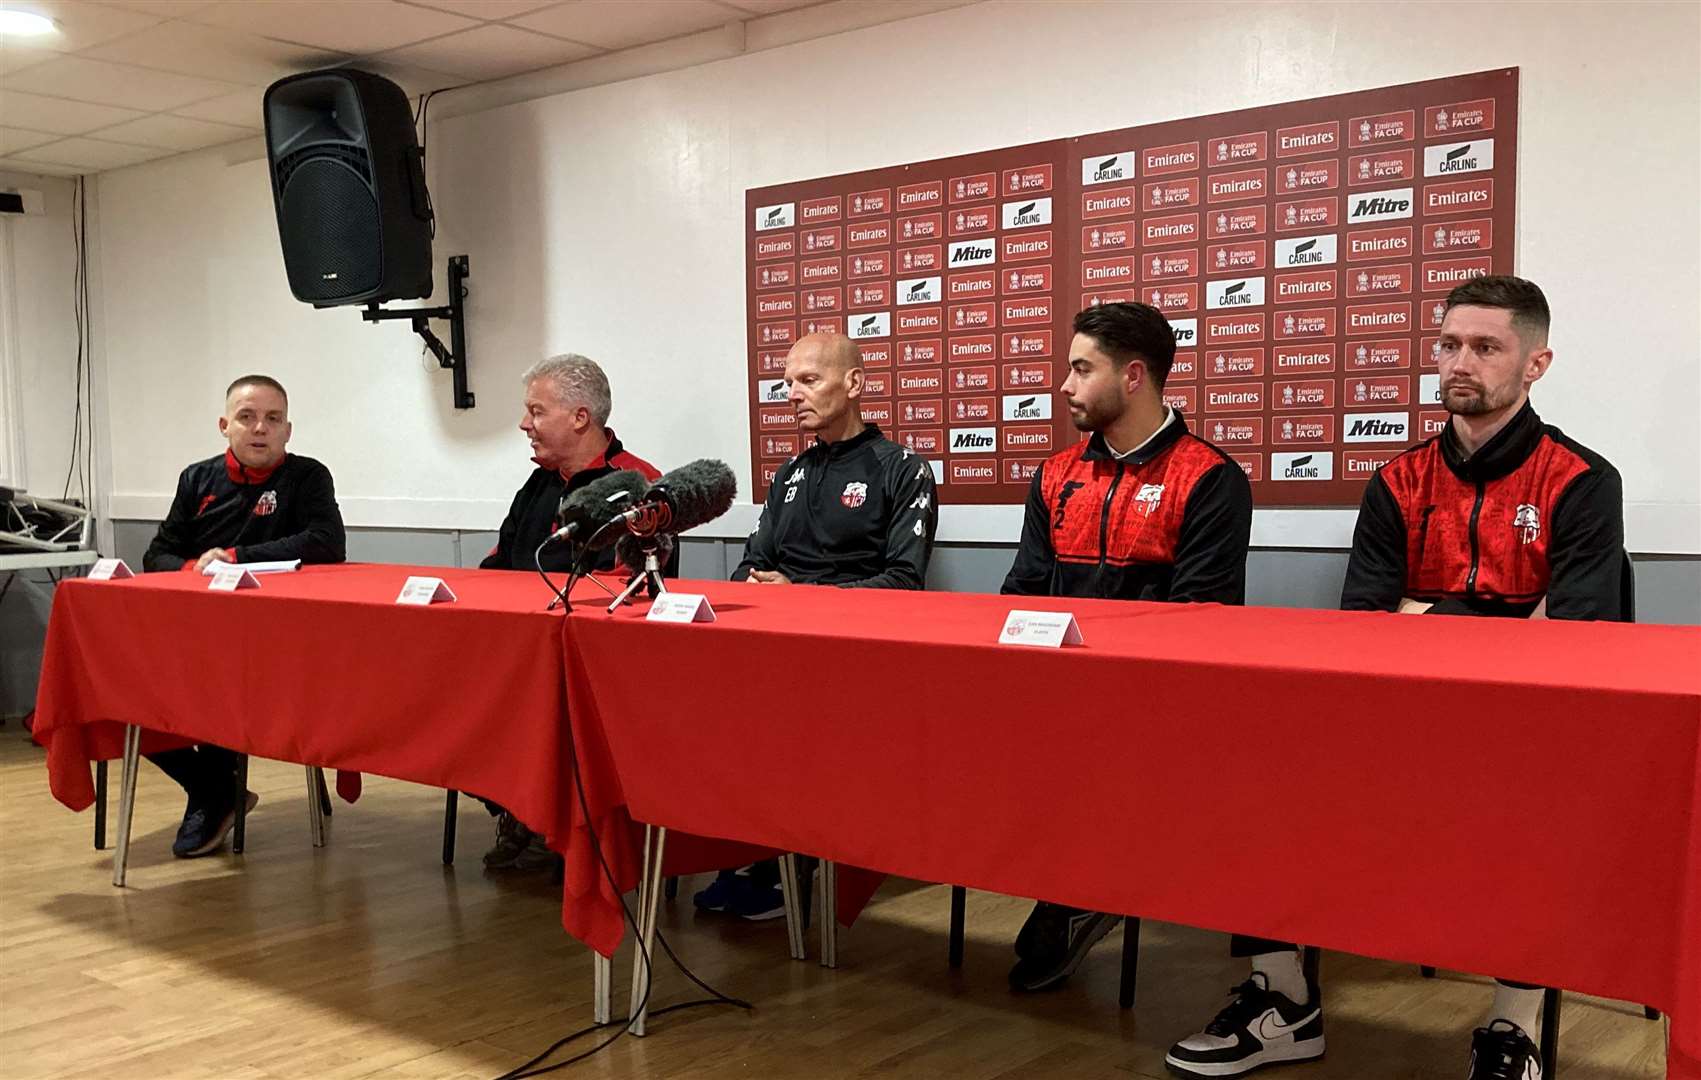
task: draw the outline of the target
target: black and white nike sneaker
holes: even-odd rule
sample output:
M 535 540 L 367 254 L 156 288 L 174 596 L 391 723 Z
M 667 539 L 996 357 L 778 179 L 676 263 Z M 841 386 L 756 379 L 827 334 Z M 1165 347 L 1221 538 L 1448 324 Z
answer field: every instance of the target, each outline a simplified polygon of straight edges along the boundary
M 1039 901 L 1018 934 L 1015 945 L 1018 960 L 1009 973 L 1010 987 L 1019 992 L 1034 992 L 1058 987 L 1077 969 L 1092 947 L 1116 925 L 1121 917 Z
M 1521 1028 L 1510 1021 L 1498 1018 L 1487 1026 L 1475 1029 L 1472 1041 L 1469 1080 L 1541 1080 L 1543 1074 L 1540 1054 L 1535 1044 Z
M 1236 1077 L 1265 1066 L 1319 1060 L 1325 1053 L 1322 1013 L 1313 990 L 1313 1003 L 1302 1005 L 1269 988 L 1266 977 L 1257 972 L 1233 990 L 1234 999 L 1200 1032 L 1173 1045 L 1164 1062 L 1176 1074 L 1198 1077 Z

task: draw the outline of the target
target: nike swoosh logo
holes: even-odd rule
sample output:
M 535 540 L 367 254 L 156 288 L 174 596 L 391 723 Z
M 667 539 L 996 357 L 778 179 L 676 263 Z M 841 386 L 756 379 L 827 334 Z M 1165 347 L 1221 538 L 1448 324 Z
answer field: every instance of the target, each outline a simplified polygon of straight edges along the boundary
M 1295 1030 L 1310 1022 L 1320 1014 L 1320 1009 L 1314 1009 L 1303 1017 L 1292 1023 L 1284 1023 L 1276 1009 L 1270 1009 L 1261 1015 L 1255 1027 L 1255 1032 L 1261 1040 L 1268 1042 L 1292 1035 Z

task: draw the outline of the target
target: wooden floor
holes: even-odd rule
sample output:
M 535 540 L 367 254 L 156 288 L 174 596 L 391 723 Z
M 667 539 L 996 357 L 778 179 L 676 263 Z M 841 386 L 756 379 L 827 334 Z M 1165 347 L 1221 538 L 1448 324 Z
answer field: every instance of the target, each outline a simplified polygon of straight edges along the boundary
M 359 804 L 337 807 L 328 848 L 310 848 L 302 769 L 255 761 L 250 776 L 264 802 L 250 819 L 247 854 L 178 862 L 168 852 L 182 804 L 175 786 L 148 765 L 141 776 L 129 888 L 111 887 L 109 854 L 91 850 L 92 813 L 72 814 L 49 798 L 42 757 L 13 722 L 0 729 L 0 1077 L 20 1078 L 492 1078 L 590 1021 L 590 954 L 560 931 L 558 892 L 542 880 L 490 877 L 478 861 L 491 836 L 484 810 L 463 801 L 457 866 L 445 869 L 439 861 L 441 792 L 371 777 Z M 1162 1077 L 1166 1045 L 1201 1025 L 1243 973 L 1218 934 L 1148 922 L 1143 933 L 1138 1009 L 1126 1014 L 1115 1004 L 1120 932 L 1103 942 L 1065 989 L 1037 998 L 1015 998 L 1005 987 L 1011 940 L 1028 906 L 1021 900 L 970 893 L 966 963 L 958 973 L 946 967 L 947 889 L 894 881 L 842 941 L 838 971 L 788 961 L 781 922 L 752 925 L 692 912 L 689 882 L 662 915 L 663 931 L 703 979 L 757 1005 L 749 1015 L 723 1007 L 688 1010 L 653 1021 L 649 1038 L 623 1038 L 597 1057 L 554 1075 L 613 1077 Z M 1330 1053 L 1323 1063 L 1263 1074 L 1306 1079 L 1464 1077 L 1469 1034 L 1491 994 L 1484 980 L 1449 975 L 1427 982 L 1412 968 L 1328 953 L 1324 960 Z M 1663 1077 L 1665 1028 L 1626 1004 L 1568 995 L 1561 1044 L 1565 1080 Z M 701 996 L 675 970 L 659 971 L 655 1006 Z M 617 966 L 617 1011 L 623 1008 L 627 966 Z

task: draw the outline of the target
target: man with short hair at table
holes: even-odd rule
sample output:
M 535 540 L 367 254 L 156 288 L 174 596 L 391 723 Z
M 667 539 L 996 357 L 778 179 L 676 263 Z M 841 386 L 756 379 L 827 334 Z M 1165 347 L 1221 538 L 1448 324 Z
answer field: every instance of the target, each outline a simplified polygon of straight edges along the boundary
M 785 373 L 790 399 L 804 437 L 813 439 L 777 472 L 755 530 L 750 535 L 732 579 L 768 585 L 810 584 L 857 588 L 924 589 L 936 524 L 936 488 L 931 464 L 886 437 L 877 425 L 863 421 L 860 410 L 865 375 L 857 343 L 837 333 L 812 333 L 801 338 L 788 352 Z M 784 914 L 775 863 L 756 863 L 747 875 L 724 871 L 693 899 L 699 909 L 731 912 L 756 921 Z
M 1176 352 L 1174 330 L 1159 310 L 1141 303 L 1114 303 L 1085 309 L 1074 317 L 1068 375 L 1060 388 L 1074 426 L 1091 437 L 1045 460 L 1032 478 L 1018 552 L 1001 591 L 1007 594 L 1202 603 L 1243 604 L 1252 511 L 1250 484 L 1240 464 L 1189 431 L 1182 413 L 1164 403 L 1162 392 Z M 1061 985 L 1120 917 L 1042 901 L 1038 901 L 1014 942 L 1018 960 L 1008 975 L 1013 990 L 1032 993 Z
M 255 562 L 299 560 L 305 563 L 339 563 L 345 559 L 345 533 L 329 470 L 317 460 L 286 452 L 292 431 L 286 390 L 274 378 L 247 374 L 229 385 L 218 427 L 229 445 L 223 454 L 188 466 L 180 475 L 172 506 L 143 557 L 144 571 L 204 571 L 212 562 Z M 236 773 L 239 755 L 221 746 L 205 744 L 147 755 L 184 788 L 189 801 L 171 850 L 177 857 L 197 857 L 216 852 L 234 824 L 237 811 Z M 259 798 L 251 792 L 245 795 L 249 809 Z
M 538 570 L 537 549 L 555 529 L 561 498 L 617 470 L 635 470 L 652 482 L 661 475 L 653 465 L 627 452 L 608 422 L 613 405 L 609 380 L 598 364 L 583 356 L 570 353 L 551 357 L 534 364 L 520 378 L 524 389 L 523 414 L 518 426 L 528 436 L 535 468 L 515 496 L 500 528 L 496 547 L 479 563 L 480 569 Z M 497 841 L 482 858 L 486 868 L 524 871 L 550 870 L 560 864 L 560 857 L 548 849 L 544 838 L 495 803 L 481 799 L 497 820 Z M 541 570 L 568 573 L 577 548 L 560 541 L 541 553 Z M 613 567 L 613 549 L 603 554 L 597 568 Z
M 1512 276 L 1491 276 L 1458 285 L 1447 297 L 1438 354 L 1440 401 L 1451 417 L 1442 432 L 1390 461 L 1371 477 L 1361 504 L 1340 605 L 1347 610 L 1521 618 L 1615 620 L 1626 617 L 1621 480 L 1611 463 L 1539 419 L 1528 393 L 1551 364 L 1549 304 L 1536 284 Z M 1173 1047 L 1165 1063 L 1188 1076 L 1235 1076 L 1264 1065 L 1318 1059 L 1324 1050 L 1319 990 L 1303 978 L 1297 945 L 1265 941 L 1249 978 L 1208 1027 Z M 1501 980 L 1484 1024 L 1472 1033 L 1469 1080 L 1540 1080 L 1543 1066 L 1536 1041 L 1543 990 L 1535 986 Z

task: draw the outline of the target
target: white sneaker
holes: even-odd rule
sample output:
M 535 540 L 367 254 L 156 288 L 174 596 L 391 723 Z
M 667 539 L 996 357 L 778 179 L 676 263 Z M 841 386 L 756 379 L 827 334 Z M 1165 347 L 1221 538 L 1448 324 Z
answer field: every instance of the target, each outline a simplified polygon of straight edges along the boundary
M 1189 1077 L 1236 1077 L 1265 1066 L 1318 1060 L 1326 1052 L 1320 1004 L 1296 1004 L 1286 996 L 1269 988 L 1266 976 L 1256 972 L 1232 991 L 1234 998 L 1201 1032 L 1174 1044 L 1164 1061 L 1171 1070 Z

